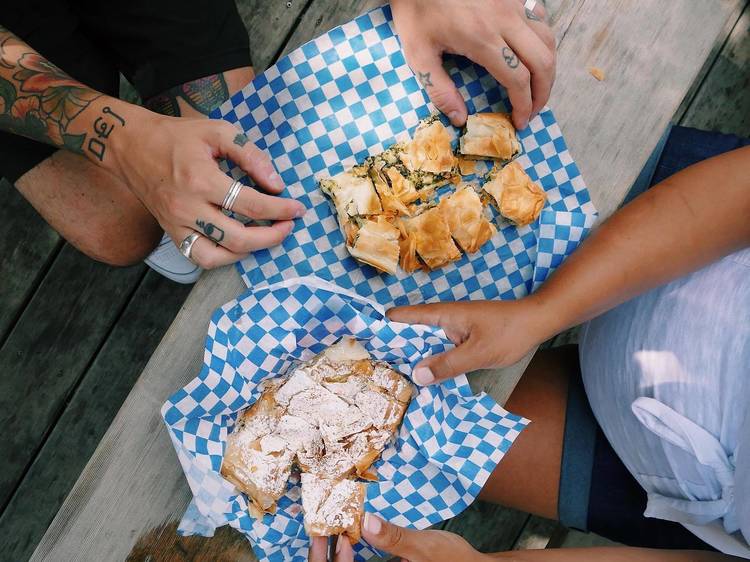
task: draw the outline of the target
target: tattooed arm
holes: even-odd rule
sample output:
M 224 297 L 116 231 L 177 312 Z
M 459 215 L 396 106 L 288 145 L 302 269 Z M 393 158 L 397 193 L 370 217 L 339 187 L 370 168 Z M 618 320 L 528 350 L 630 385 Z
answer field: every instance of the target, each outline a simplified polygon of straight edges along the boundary
M 465 103 L 442 65 L 442 54 L 446 52 L 464 55 L 485 67 L 507 90 L 513 109 L 513 122 L 518 129 L 525 127 L 530 117 L 542 108 L 549 97 L 555 74 L 555 41 L 552 32 L 544 21 L 544 9 L 540 2 L 530 11 L 523 0 L 391 0 L 394 20 L 407 60 L 436 107 L 445 113 L 455 126 L 464 125 L 467 113 Z
M 217 158 L 229 158 L 246 171 L 262 189 L 277 195 L 284 186 L 268 158 L 236 128 L 226 122 L 169 117 L 100 93 L 72 78 L 6 29 L 0 27 L 0 129 L 80 154 L 119 177 L 131 190 L 177 243 L 195 231 L 203 235 L 194 246 L 193 255 L 202 267 L 213 267 L 238 260 L 251 251 L 277 244 L 291 231 L 291 220 L 305 212 L 301 203 L 247 189 L 242 189 L 233 209 L 251 218 L 276 220 L 271 226 L 247 226 L 224 215 L 219 209 L 232 181 L 218 169 Z M 192 106 L 211 104 L 222 91 L 207 97 L 199 81 L 194 81 L 185 93 L 185 101 Z M 202 90 L 198 96 L 190 87 Z M 216 77 L 207 77 L 208 86 Z

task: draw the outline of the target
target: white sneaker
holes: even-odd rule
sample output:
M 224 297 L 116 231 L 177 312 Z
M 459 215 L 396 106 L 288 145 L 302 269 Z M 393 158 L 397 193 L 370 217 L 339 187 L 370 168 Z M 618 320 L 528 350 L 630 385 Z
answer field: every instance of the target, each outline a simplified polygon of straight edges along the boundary
M 143 261 L 152 269 L 171 280 L 183 284 L 191 284 L 196 282 L 203 270 L 182 255 L 169 236 L 165 233 L 157 248 Z

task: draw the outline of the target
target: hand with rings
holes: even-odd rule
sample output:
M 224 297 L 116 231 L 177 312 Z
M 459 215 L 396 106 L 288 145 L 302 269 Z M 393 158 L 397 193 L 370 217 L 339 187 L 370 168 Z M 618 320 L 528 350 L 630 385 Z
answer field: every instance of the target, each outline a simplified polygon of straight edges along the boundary
M 129 136 L 136 139 L 126 161 L 118 162 L 116 171 L 188 258 L 199 266 L 208 269 L 238 261 L 252 251 L 277 245 L 291 232 L 294 219 L 304 215 L 305 207 L 298 201 L 278 196 L 285 187 L 269 158 L 262 152 L 236 127 L 226 122 L 197 119 L 174 118 L 153 114 L 151 119 L 129 130 Z M 225 157 L 236 164 L 250 176 L 259 189 L 244 186 L 220 171 L 217 160 Z M 223 213 L 223 208 L 252 219 L 273 221 L 269 226 L 247 225 Z

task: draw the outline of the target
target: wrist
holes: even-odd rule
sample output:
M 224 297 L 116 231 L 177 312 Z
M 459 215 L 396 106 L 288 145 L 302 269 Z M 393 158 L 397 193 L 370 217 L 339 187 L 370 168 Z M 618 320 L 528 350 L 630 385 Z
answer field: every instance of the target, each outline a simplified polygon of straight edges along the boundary
M 568 328 L 565 312 L 560 306 L 557 306 L 541 292 L 537 292 L 525 297 L 521 302 L 525 303 L 527 321 L 529 328 L 529 334 L 534 340 L 535 344 L 539 344 L 553 337 Z
M 129 154 L 138 143 L 136 139 L 143 139 L 142 132 L 150 127 L 157 115 L 137 105 L 131 104 L 115 98 L 106 97 L 93 109 L 91 126 L 86 138 L 84 148 L 85 155 L 96 164 L 118 175 L 122 175 L 122 168 Z

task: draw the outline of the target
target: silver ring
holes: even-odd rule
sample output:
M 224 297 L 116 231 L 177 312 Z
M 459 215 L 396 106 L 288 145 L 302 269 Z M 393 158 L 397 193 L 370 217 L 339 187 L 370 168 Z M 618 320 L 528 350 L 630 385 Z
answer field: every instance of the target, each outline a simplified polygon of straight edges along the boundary
M 189 235 L 180 243 L 179 248 L 180 253 L 187 259 L 196 265 L 197 265 L 192 257 L 192 250 L 193 246 L 197 240 L 201 235 L 195 232 L 194 232 Z
M 224 199 L 221 206 L 224 210 L 231 211 L 234 204 L 243 186 L 241 182 L 235 179 L 230 186 Z
M 524 6 L 525 9 L 533 12 L 534 9 L 537 3 L 537 0 L 526 0 Z

